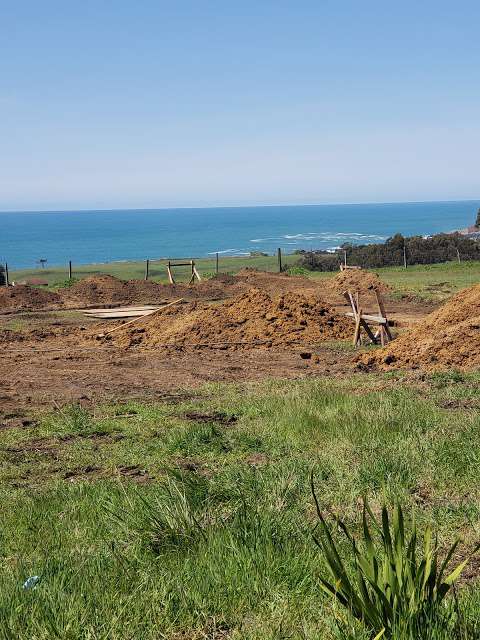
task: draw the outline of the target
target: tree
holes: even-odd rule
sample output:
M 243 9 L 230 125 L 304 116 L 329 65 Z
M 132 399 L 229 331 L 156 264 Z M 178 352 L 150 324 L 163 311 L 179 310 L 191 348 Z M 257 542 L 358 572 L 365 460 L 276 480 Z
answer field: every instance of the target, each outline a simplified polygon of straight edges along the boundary
M 477 212 L 477 215 L 475 225 L 476 228 L 480 229 L 480 207 Z
M 6 283 L 6 279 L 5 270 L 4 266 L 0 264 L 0 286 L 4 286 Z

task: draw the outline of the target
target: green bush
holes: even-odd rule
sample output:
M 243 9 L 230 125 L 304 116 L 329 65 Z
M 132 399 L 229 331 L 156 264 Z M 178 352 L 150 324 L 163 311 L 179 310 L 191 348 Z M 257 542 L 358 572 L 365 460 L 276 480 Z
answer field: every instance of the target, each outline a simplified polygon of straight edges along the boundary
M 375 518 L 366 500 L 364 500 L 362 523 L 362 544 L 358 542 L 345 523 L 337 518 L 335 522 L 351 549 L 353 566 L 349 570 L 339 551 L 339 544 L 335 541 L 332 527 L 327 522 L 321 511 L 312 481 L 312 489 L 318 517 L 318 523 L 314 532 L 314 541 L 321 550 L 331 576 L 330 580 L 320 578 L 322 588 L 330 596 L 337 599 L 354 617 L 362 622 L 376 637 L 403 639 L 455 637 L 444 635 L 454 627 L 453 610 L 443 601 L 472 556 L 465 559 L 447 574 L 447 569 L 459 542 L 453 543 L 441 563 L 439 559 L 437 541 L 433 543 L 431 527 L 426 527 L 420 553 L 415 523 L 410 535 L 406 535 L 402 510 L 397 502 L 390 517 L 386 507 L 382 508 L 381 525 Z
M 58 289 L 63 288 L 69 288 L 75 284 L 80 281 L 80 279 L 75 277 L 72 277 L 60 282 L 55 283 L 52 288 Z
M 286 272 L 290 275 L 304 276 L 308 276 L 309 272 L 309 270 L 304 267 L 297 265 L 292 265 L 286 269 Z
M 480 260 L 480 242 L 457 233 L 451 234 L 439 234 L 426 238 L 419 236 L 405 237 L 400 234 L 396 234 L 383 243 L 360 245 L 345 244 L 334 254 L 324 251 L 303 252 L 300 261 L 300 265 L 310 270 L 321 271 L 333 271 L 338 270 L 346 252 L 348 264 L 360 266 L 364 268 L 378 268 L 392 266 L 404 266 L 404 248 L 408 265 L 423 264 L 434 264 L 457 260 L 460 255 L 460 260 Z

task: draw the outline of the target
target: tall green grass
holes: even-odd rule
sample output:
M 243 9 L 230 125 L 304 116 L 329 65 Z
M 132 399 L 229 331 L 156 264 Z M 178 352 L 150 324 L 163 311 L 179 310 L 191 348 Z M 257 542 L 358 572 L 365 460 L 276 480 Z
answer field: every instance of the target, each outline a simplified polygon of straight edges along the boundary
M 421 529 L 430 524 L 447 547 L 461 534 L 470 551 L 480 529 L 478 478 L 480 470 L 480 417 L 475 406 L 479 377 L 462 375 L 403 381 L 397 376 L 275 382 L 254 386 L 211 385 L 179 403 L 133 403 L 95 407 L 95 412 L 73 407 L 39 417 L 36 427 L 0 430 L 0 638 L 38 639 L 223 638 L 367 639 L 369 635 L 347 610 L 331 601 L 322 591 L 320 578 L 327 574 L 327 566 L 311 539 L 316 518 L 308 479 L 312 470 L 322 504 L 357 534 L 360 498 L 367 493 L 374 512 L 386 501 L 401 500 L 409 522 L 414 516 Z M 480 591 L 476 586 L 476 565 L 472 565 L 458 593 L 458 610 L 467 629 L 473 629 L 480 610 Z M 35 575 L 41 579 L 33 589 L 22 589 L 26 579 Z M 239 420 L 222 422 L 222 412 Z M 342 542 L 339 550 L 348 555 L 348 544 Z M 140 469 L 138 476 L 121 470 Z

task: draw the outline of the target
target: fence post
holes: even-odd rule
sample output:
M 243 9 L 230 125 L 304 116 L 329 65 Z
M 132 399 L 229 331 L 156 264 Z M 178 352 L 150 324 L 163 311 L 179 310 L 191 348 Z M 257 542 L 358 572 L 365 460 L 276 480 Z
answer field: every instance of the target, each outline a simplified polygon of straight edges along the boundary
M 344 253 L 344 265 L 346 268 L 347 264 L 347 252 L 345 248 Z
M 5 286 L 8 287 L 9 285 L 9 278 L 8 263 L 5 263 Z
M 461 262 L 460 253 L 458 247 L 456 249 L 458 263 L 460 264 Z
M 277 255 L 278 264 L 278 268 L 280 273 L 282 272 L 282 255 L 281 248 L 278 248 Z
M 68 277 L 71 281 L 72 277 L 72 262 L 70 259 L 68 269 Z
M 215 270 L 217 276 L 219 272 L 219 255 L 217 251 L 216 256 L 216 266 Z
M 145 272 L 145 276 L 144 277 L 145 281 L 147 281 L 149 277 L 149 259 L 147 259 L 146 262 Z
M 407 269 L 407 257 L 406 250 L 406 246 L 404 243 L 403 250 L 403 254 L 404 268 Z

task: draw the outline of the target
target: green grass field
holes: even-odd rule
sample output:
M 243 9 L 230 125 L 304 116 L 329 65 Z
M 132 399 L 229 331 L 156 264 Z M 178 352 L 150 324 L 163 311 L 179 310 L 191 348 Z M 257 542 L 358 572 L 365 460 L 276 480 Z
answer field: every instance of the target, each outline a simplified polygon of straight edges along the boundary
M 374 510 L 399 497 L 409 520 L 415 516 L 418 524 L 433 523 L 442 549 L 461 534 L 468 550 L 479 537 L 480 414 L 479 375 L 451 374 L 403 378 L 400 374 L 289 382 L 275 381 L 254 385 L 211 385 L 168 402 L 153 404 L 132 403 L 98 406 L 93 410 L 71 407 L 35 417 L 39 424 L 0 430 L 1 560 L 0 571 L 0 638 L 23 640 L 66 639 L 127 640 L 230 638 L 253 639 L 301 638 L 310 640 L 367 639 L 371 636 L 321 592 L 319 580 L 326 567 L 310 535 L 316 519 L 308 479 L 312 469 L 323 510 L 341 515 L 358 530 L 361 497 L 367 494 Z M 473 629 L 480 616 L 480 590 L 476 585 L 478 561 L 459 590 L 459 611 L 472 639 L 478 635 Z M 31 575 L 41 578 L 34 589 L 21 588 Z
M 326 576 L 326 566 L 311 537 L 316 520 L 308 478 L 312 469 L 322 510 L 339 515 L 360 534 L 361 498 L 367 495 L 374 510 L 400 499 L 409 523 L 414 519 L 421 528 L 432 523 L 442 552 L 460 535 L 466 543 L 453 559 L 458 563 L 480 538 L 480 373 L 434 375 L 374 374 L 295 381 L 266 381 L 260 384 L 213 384 L 196 391 L 181 390 L 171 400 L 152 404 L 133 402 L 97 406 L 87 410 L 74 405 L 48 413 L 33 413 L 0 429 L 1 562 L 0 567 L 0 639 L 167 640 L 241 639 L 370 640 L 373 635 L 321 592 L 319 577 Z M 377 271 L 393 287 L 393 295 L 439 301 L 461 288 L 480 281 L 480 263 L 447 264 Z M 473 560 L 458 590 L 458 604 L 451 598 L 448 606 L 464 631 L 444 629 L 427 636 L 432 640 L 480 638 L 480 560 Z M 225 259 L 221 269 L 233 273 L 245 266 L 275 270 L 274 258 Z M 143 264 L 112 264 L 110 273 L 123 278 L 141 277 Z M 63 280 L 61 271 L 45 270 L 52 283 Z M 84 267 L 83 274 L 105 271 L 104 265 Z M 33 589 L 22 588 L 32 575 L 40 578 Z M 199 262 L 201 272 L 213 271 L 213 262 Z M 312 273 L 311 278 L 326 278 L 334 274 Z
M 85 265 L 73 265 L 73 276 L 79 278 L 100 273 L 109 274 L 122 279 L 143 279 L 145 275 L 146 262 L 119 262 Z M 219 257 L 219 271 L 223 273 L 234 273 L 243 268 L 248 267 L 266 271 L 278 271 L 277 256 L 229 257 Z M 41 269 L 20 270 L 11 272 L 10 279 L 19 281 L 25 278 L 34 277 L 40 277 L 46 279 L 51 285 L 64 281 L 68 278 L 68 264 L 64 267 L 48 267 Z M 166 266 L 166 260 L 150 261 L 150 279 L 160 282 L 168 282 Z M 196 264 L 200 273 L 211 275 L 216 271 L 215 257 L 207 259 L 196 259 Z M 179 267 L 174 269 L 174 274 L 181 281 L 188 281 L 190 274 L 190 267 Z M 288 255 L 283 257 L 283 264 L 287 267 L 298 260 L 298 256 Z M 183 261 L 181 258 L 174 261 Z

